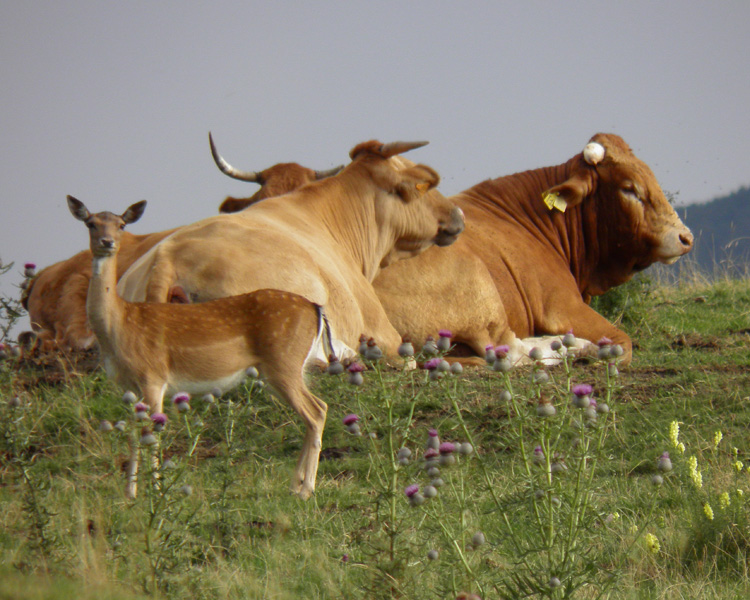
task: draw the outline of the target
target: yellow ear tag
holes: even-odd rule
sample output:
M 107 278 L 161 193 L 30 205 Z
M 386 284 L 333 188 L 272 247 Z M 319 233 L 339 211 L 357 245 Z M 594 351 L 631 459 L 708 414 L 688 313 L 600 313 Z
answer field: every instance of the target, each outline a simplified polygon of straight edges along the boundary
M 557 193 L 548 193 L 550 192 L 544 194 L 542 199 L 549 210 L 557 209 L 561 212 L 565 212 L 567 205 L 566 201 Z

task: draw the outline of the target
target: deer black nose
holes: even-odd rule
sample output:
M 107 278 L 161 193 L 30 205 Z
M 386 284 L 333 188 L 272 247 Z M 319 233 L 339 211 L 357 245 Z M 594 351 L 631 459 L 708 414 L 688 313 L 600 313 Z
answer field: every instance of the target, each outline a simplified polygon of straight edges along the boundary
M 110 238 L 102 238 L 100 241 L 101 246 L 105 248 L 113 248 L 114 246 L 114 239 Z

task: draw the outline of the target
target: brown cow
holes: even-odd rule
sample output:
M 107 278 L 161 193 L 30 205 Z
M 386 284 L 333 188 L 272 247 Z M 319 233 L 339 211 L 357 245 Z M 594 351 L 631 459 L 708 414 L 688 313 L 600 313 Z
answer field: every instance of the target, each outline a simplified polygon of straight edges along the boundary
M 597 133 L 584 151 L 565 163 L 485 181 L 451 198 L 466 214 L 466 231 L 452 248 L 428 252 L 383 271 L 373 284 L 392 324 L 402 333 L 420 341 L 442 328 L 451 329 L 454 342 L 467 345 L 476 354 L 483 357 L 485 345 L 509 344 L 516 360 L 529 349 L 518 338 L 573 331 L 578 337 L 595 342 L 605 336 L 624 348 L 623 365 L 631 360 L 632 345 L 630 337 L 588 306 L 590 298 L 624 282 L 656 261 L 671 264 L 692 248 L 693 237 L 668 202 L 650 168 L 635 156 L 620 136 Z
M 243 181 L 258 183 L 262 186 L 256 193 L 247 198 L 237 198 L 229 196 L 223 201 L 219 208 L 219 213 L 232 213 L 237 212 L 259 201 L 267 198 L 285 194 L 298 188 L 307 183 L 332 176 L 344 169 L 343 165 L 324 171 L 316 171 L 302 166 L 296 163 L 280 163 L 260 172 L 238 170 L 226 162 L 219 154 L 210 133 L 209 139 L 212 156 L 219 169 L 230 177 Z
M 401 339 L 381 308 L 371 284 L 381 267 L 401 258 L 412 257 L 433 244 L 449 245 L 464 228 L 462 212 L 434 189 L 440 178 L 432 168 L 415 164 L 397 155 L 425 143 L 383 144 L 373 141 L 357 145 L 350 153 L 352 161 L 339 175 L 307 185 L 283 197 L 271 198 L 241 212 L 216 216 L 181 229 L 141 258 L 120 280 L 117 291 L 128 301 L 167 301 L 175 288 L 180 288 L 190 300 L 204 301 L 266 288 L 293 292 L 326 307 L 339 354 L 351 354 L 361 332 L 378 339 L 392 358 Z
M 91 274 L 92 256 L 90 250 L 85 250 L 66 260 L 54 264 L 40 271 L 22 295 L 22 303 L 28 312 L 32 328 L 37 333 L 39 341 L 46 347 L 85 349 L 92 347 L 96 340 L 87 322 L 85 305 Z M 229 206 L 232 213 L 240 203 L 243 208 L 259 200 L 289 192 L 307 183 L 329 177 L 340 171 L 344 167 L 339 167 L 326 171 L 315 171 L 295 163 L 277 164 L 261 172 L 239 171 L 227 164 L 217 153 L 209 132 L 211 150 L 217 165 L 224 173 L 235 178 L 260 184 L 261 188 L 250 198 L 237 198 L 227 197 L 220 207 L 220 211 L 226 211 Z M 171 230 L 136 236 L 126 231 L 123 235 L 117 261 L 117 277 L 121 277 L 133 263 L 160 241 L 177 230 Z

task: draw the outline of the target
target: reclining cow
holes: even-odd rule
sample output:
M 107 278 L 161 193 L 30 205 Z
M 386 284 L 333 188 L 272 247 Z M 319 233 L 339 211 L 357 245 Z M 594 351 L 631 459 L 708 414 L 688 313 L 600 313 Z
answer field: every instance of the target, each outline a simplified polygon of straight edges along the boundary
M 400 263 L 380 273 L 373 284 L 391 322 L 399 331 L 417 341 L 444 328 L 451 330 L 454 341 L 482 357 L 486 345 L 509 344 L 516 360 L 529 348 L 518 338 L 574 332 L 577 337 L 595 342 L 605 337 L 624 347 L 623 365 L 631 361 L 632 345 L 629 336 L 587 305 L 591 298 L 623 283 L 655 262 L 671 264 L 691 249 L 694 238 L 669 203 L 650 168 L 636 156 L 620 137 L 610 134 L 596 134 L 584 151 L 561 165 L 532 170 L 483 182 L 451 198 L 465 213 L 467 228 L 455 245 L 442 251 L 429 250 L 412 260 Z
M 434 189 L 440 178 L 432 168 L 412 163 L 396 154 L 424 145 L 420 143 L 383 144 L 373 141 L 360 144 L 351 151 L 352 162 L 335 176 L 308 185 L 282 197 L 270 198 L 244 211 L 209 218 L 181 229 L 146 254 L 121 278 L 117 290 L 128 301 L 169 301 L 176 293 L 190 301 L 204 301 L 266 288 L 293 292 L 326 307 L 338 354 L 352 354 L 361 333 L 376 338 L 388 356 L 396 360 L 400 336 L 388 320 L 370 284 L 380 269 L 399 259 L 414 256 L 432 245 L 450 245 L 464 228 L 462 212 Z

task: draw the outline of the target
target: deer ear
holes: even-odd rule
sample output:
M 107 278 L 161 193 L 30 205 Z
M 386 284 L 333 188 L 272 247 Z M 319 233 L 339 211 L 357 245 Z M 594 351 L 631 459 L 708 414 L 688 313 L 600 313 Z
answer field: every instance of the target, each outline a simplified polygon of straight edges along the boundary
M 81 221 L 85 221 L 89 218 L 90 214 L 87 208 L 81 201 L 77 199 L 72 196 L 68 195 L 67 200 L 68 206 L 71 213 L 75 218 Z
M 121 216 L 121 217 L 126 224 L 130 224 L 139 220 L 144 213 L 147 202 L 148 201 L 142 200 L 130 206 Z

